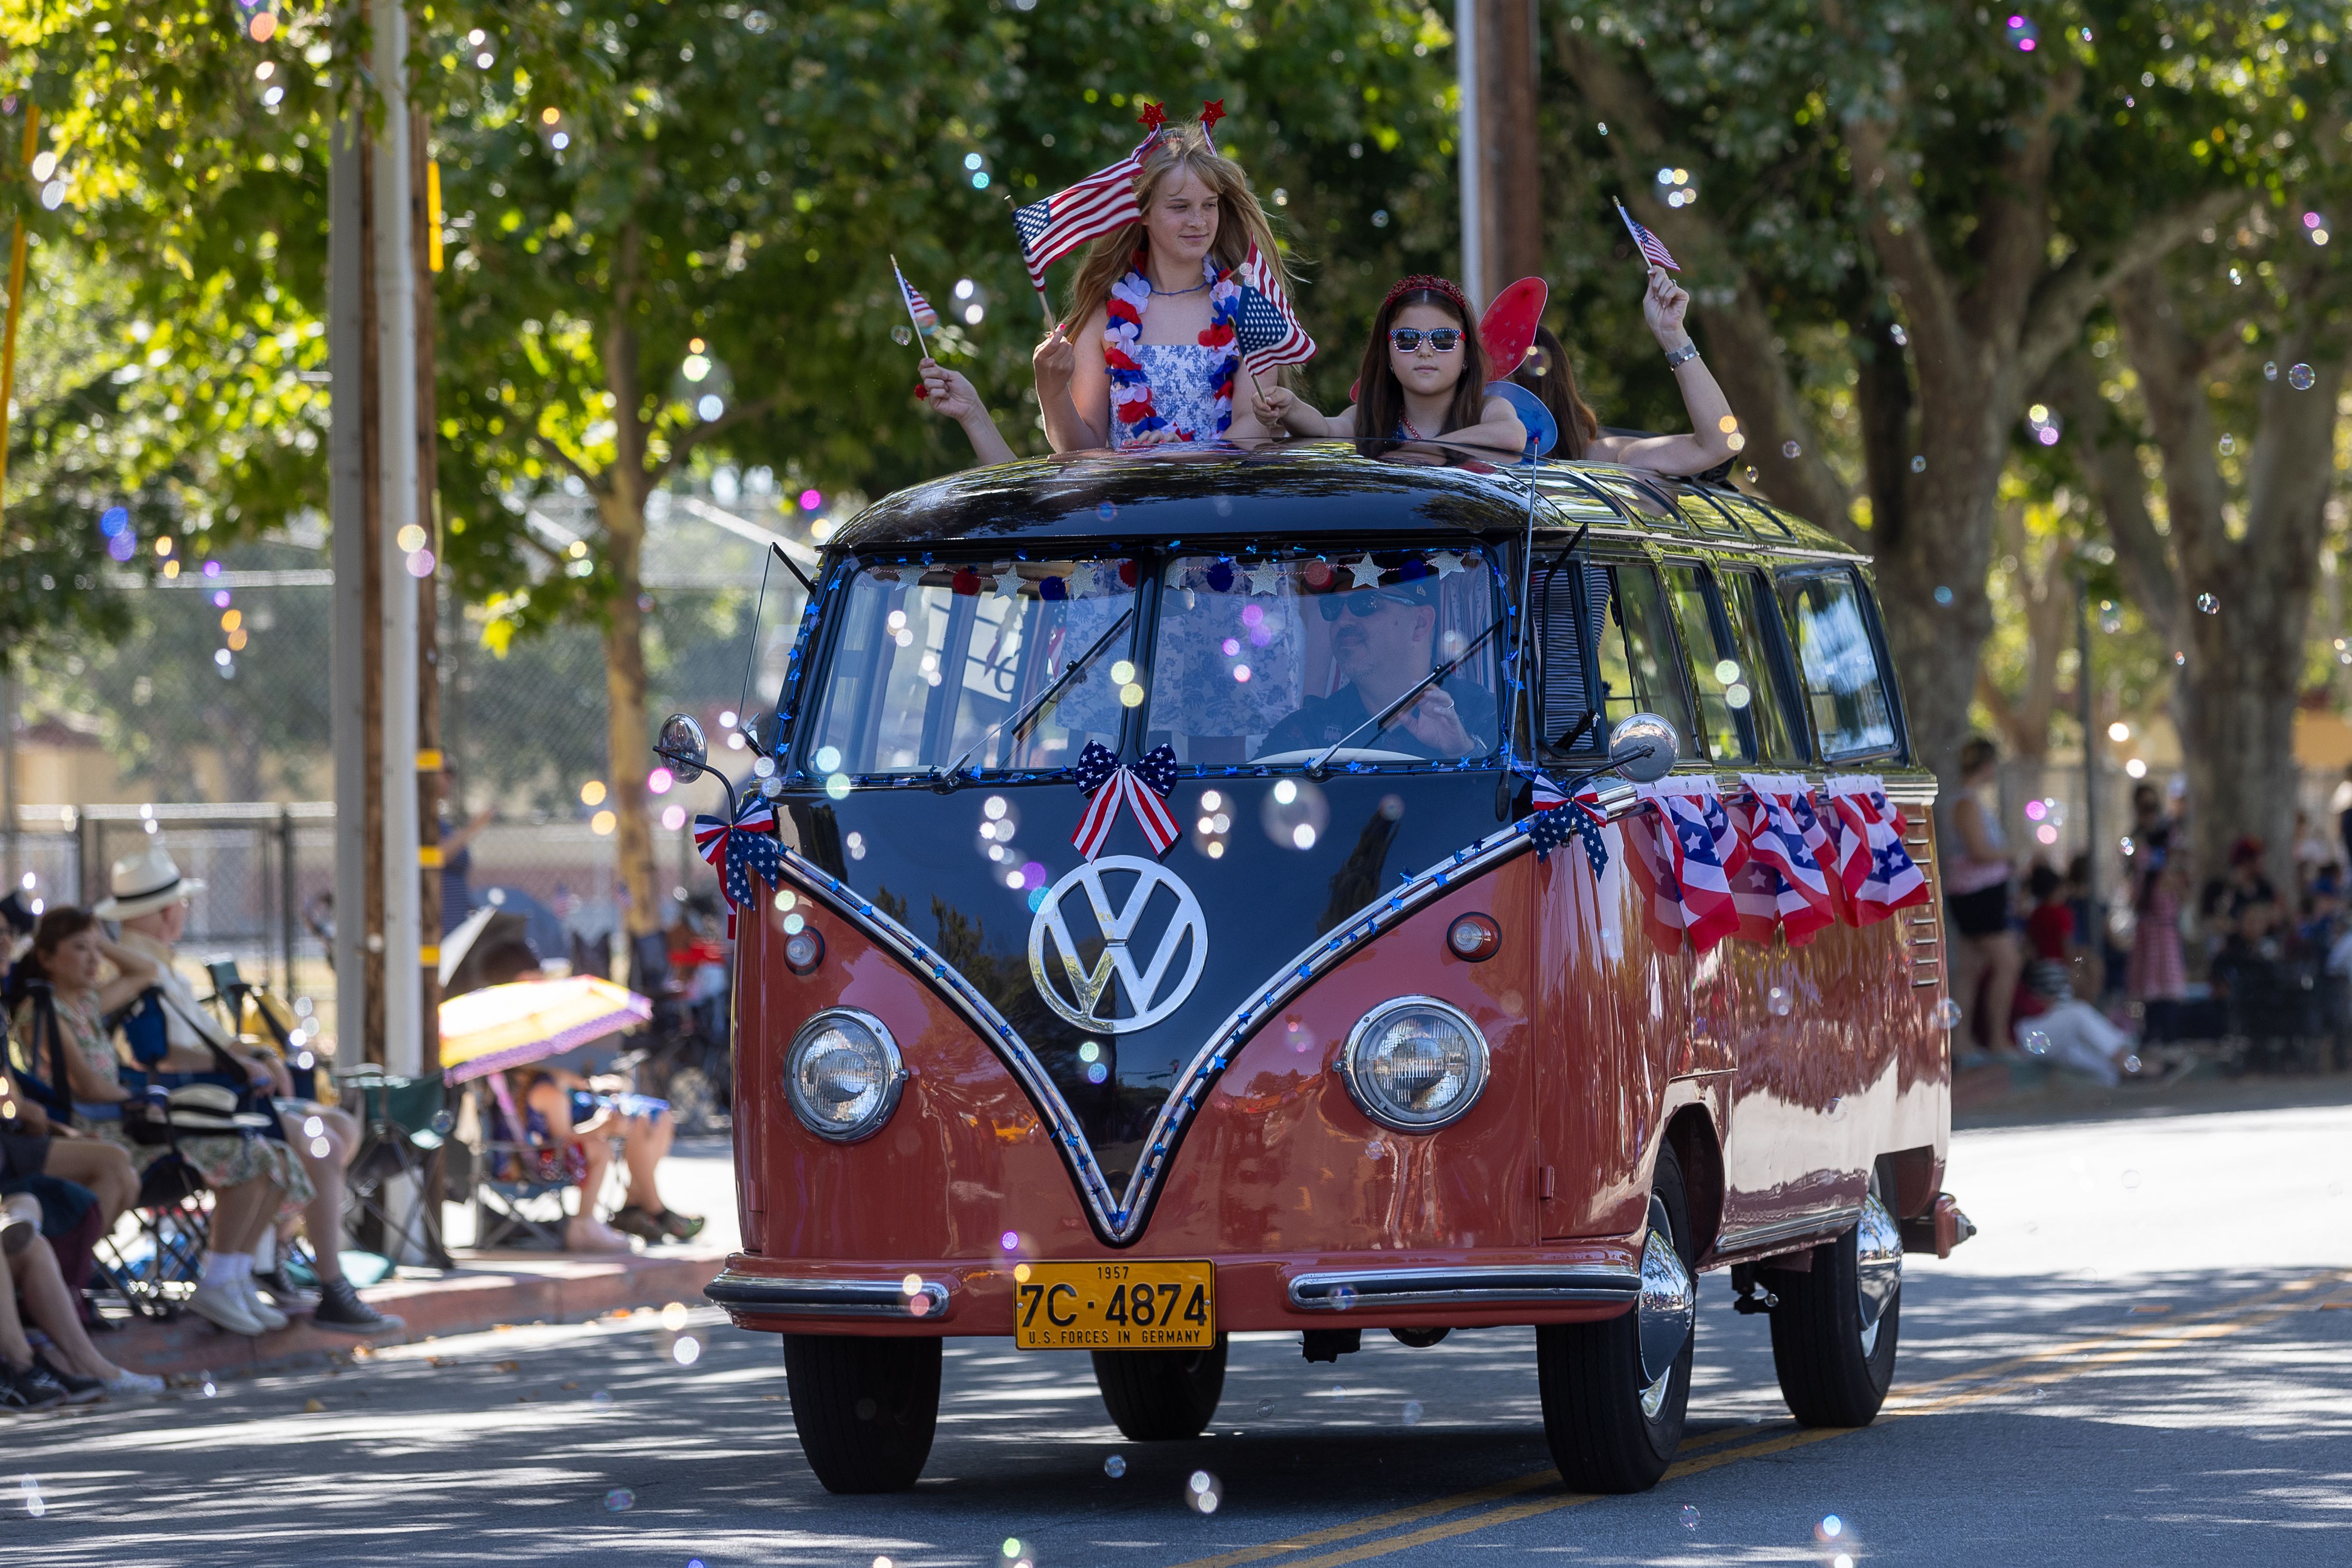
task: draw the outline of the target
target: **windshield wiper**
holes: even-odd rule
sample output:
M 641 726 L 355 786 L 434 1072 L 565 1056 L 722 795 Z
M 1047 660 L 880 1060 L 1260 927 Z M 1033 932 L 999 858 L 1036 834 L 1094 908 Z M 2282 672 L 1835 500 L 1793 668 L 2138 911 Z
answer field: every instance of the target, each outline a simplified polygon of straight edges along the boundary
M 1393 716 L 1453 672 L 1482 646 L 1508 619 L 1508 612 L 1499 616 L 1456 656 L 1432 670 L 1426 676 L 1376 714 L 1368 718 L 1307 764 L 1306 771 L 1310 777 L 1320 778 L 1329 758 L 1370 727 L 1375 735 L 1385 731 Z
M 1031 719 L 1044 709 L 1110 642 L 1132 619 L 1136 611 L 1131 603 L 1094 644 L 1068 666 L 1021 710 L 985 731 L 932 786 L 944 792 L 956 787 L 967 763 L 994 735 L 1009 727 L 1016 741 L 1024 734 Z

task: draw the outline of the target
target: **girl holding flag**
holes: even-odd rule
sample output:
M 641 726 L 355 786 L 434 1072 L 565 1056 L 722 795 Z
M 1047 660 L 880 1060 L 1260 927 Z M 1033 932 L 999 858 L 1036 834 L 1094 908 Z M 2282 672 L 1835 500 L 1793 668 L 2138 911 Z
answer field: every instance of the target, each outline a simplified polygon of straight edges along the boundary
M 1146 111 L 1154 136 L 1134 157 L 1133 202 L 1140 215 L 1092 241 L 1074 287 L 1067 320 L 1050 330 L 1033 356 L 1037 390 L 1050 443 L 1056 452 L 1180 441 L 1240 439 L 1268 434 L 1234 391 L 1243 371 L 1237 334 L 1244 292 L 1238 275 L 1255 249 L 1259 266 L 1278 287 L 1289 283 L 1269 223 L 1241 167 L 1219 152 L 1209 136 L 1220 107 L 1212 104 L 1198 125 L 1164 126 Z
M 1361 402 L 1327 417 L 1282 387 L 1265 390 L 1255 398 L 1253 407 L 1261 422 L 1303 434 L 1323 436 L 1394 436 L 1419 441 L 1445 436 L 1455 442 L 1519 452 L 1528 443 L 1527 432 L 1506 398 L 1486 393 L 1486 370 L 1470 308 L 1459 287 L 1442 277 L 1412 275 L 1393 286 L 1375 319 L 1358 382 Z

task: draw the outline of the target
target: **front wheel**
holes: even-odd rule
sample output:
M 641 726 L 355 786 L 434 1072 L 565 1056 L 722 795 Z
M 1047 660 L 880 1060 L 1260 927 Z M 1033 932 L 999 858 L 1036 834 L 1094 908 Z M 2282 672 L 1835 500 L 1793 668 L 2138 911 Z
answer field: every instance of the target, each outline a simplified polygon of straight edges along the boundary
M 1121 1432 L 1134 1441 L 1176 1440 L 1198 1437 L 1213 1418 L 1221 1397 L 1227 1360 L 1228 1338 L 1221 1332 L 1211 1347 L 1199 1350 L 1135 1351 L 1098 1351 L 1091 1354 L 1094 1370 L 1107 1409 Z
M 821 1484 L 835 1494 L 887 1492 L 910 1488 L 921 1473 L 933 1440 L 941 1388 L 942 1342 L 936 1338 L 910 1339 L 786 1334 L 782 1336 L 790 1404 L 804 1455 Z
M 1787 1404 L 1798 1422 L 1808 1427 L 1863 1427 L 1874 1421 L 1891 1385 L 1896 1352 L 1903 1254 L 1899 1228 L 1880 1197 L 1875 1178 L 1856 1226 L 1831 1242 L 1813 1249 L 1810 1270 L 1775 1273 L 1772 1277 L 1779 1301 L 1769 1318 L 1776 1372 Z
M 1549 1446 L 1567 1487 L 1580 1492 L 1628 1493 L 1649 1490 L 1666 1472 L 1682 1437 L 1692 1374 L 1696 1307 L 1695 1250 L 1679 1162 L 1669 1146 L 1658 1155 L 1643 1249 L 1641 1294 L 1633 1312 L 1599 1322 L 1538 1326 L 1537 1334 L 1538 1380 Z

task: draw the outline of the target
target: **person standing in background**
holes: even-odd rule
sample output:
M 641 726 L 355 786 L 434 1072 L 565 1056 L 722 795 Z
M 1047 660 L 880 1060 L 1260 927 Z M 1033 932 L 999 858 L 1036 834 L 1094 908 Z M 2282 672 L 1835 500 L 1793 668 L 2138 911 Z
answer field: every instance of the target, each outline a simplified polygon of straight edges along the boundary
M 2154 786 L 2143 783 L 2133 790 L 2134 822 L 2129 837 L 2130 856 L 2126 869 L 2136 920 L 2126 977 L 2126 1002 L 2141 1007 L 2143 1039 L 2155 1042 L 2176 1038 L 2180 1003 L 2186 998 L 2187 976 L 2179 929 L 2182 875 L 2171 862 L 2174 823 L 2163 814 L 2161 796 Z
M 1955 791 L 1949 813 L 1955 848 L 1948 855 L 1946 902 L 1950 921 L 1958 933 L 1954 993 L 1964 1008 L 1981 1007 L 1983 1048 L 2003 1053 L 2013 1049 L 2009 1023 L 2022 962 L 2010 927 L 2010 896 L 2013 869 L 1992 796 L 1998 786 L 1998 751 L 1991 739 L 1977 736 L 1966 743 L 1960 752 L 1960 788 Z
M 495 805 L 485 808 L 468 820 L 462 827 L 451 825 L 446 808 L 452 805 L 463 806 L 456 770 L 445 766 L 440 775 L 444 810 L 441 815 L 438 839 L 441 859 L 441 936 L 448 936 L 474 912 L 475 904 L 470 887 L 471 841 L 497 815 Z

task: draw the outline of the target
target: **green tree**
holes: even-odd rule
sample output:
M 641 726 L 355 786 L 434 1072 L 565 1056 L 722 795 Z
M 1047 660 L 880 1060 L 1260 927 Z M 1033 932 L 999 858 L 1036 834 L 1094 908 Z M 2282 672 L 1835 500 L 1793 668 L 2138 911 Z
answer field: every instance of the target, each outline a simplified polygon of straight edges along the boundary
M 2009 12 L 1889 0 L 1717 0 L 1702 7 L 1574 3 L 1550 34 L 1584 144 L 1612 165 L 1631 207 L 1685 257 L 1703 284 L 1696 310 L 1748 438 L 1747 456 L 1761 488 L 1862 542 L 1875 555 L 1918 747 L 1940 769 L 1953 766 L 1991 612 L 1986 589 L 2000 485 L 2025 407 L 2116 282 L 2165 256 L 2275 175 L 2291 109 L 2262 88 L 2247 20 L 2235 6 L 2064 4 L 2011 28 Z M 2304 37 L 2332 25 L 2323 7 L 2283 5 L 2286 31 Z M 2193 147 L 2215 125 L 2233 127 L 2227 155 L 2204 157 Z

